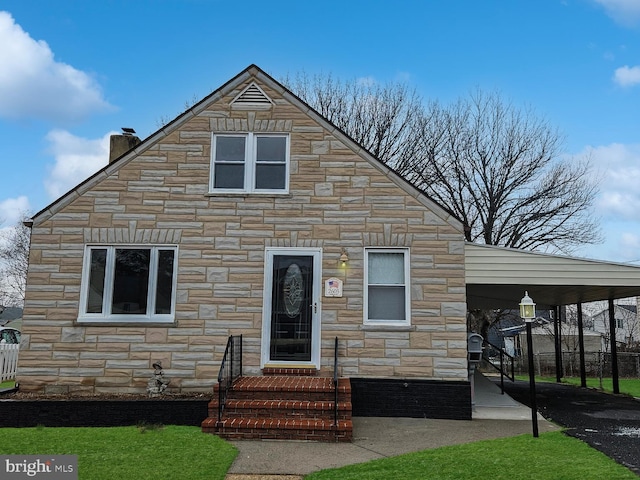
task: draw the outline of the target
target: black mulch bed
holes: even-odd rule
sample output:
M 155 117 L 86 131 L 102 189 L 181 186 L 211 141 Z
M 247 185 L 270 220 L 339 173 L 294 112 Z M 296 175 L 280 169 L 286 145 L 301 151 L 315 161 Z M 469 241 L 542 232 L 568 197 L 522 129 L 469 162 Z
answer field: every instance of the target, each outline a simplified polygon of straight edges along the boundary
M 624 395 L 617 395 L 602 393 L 592 389 L 581 388 L 565 384 L 545 383 L 536 383 L 538 411 L 546 418 L 566 428 L 566 433 L 583 441 L 640 475 L 640 400 Z M 530 406 L 529 382 L 518 381 L 514 383 L 505 382 L 505 391 L 517 401 Z
M 208 415 L 208 404 L 213 395 L 168 395 L 156 398 L 151 398 L 141 395 L 115 395 L 91 397 L 76 397 L 60 395 L 49 395 L 45 396 L 15 392 L 0 393 L 0 427 L 32 427 L 36 426 L 69 427 L 121 426 L 143 424 L 186 425 L 199 426 Z

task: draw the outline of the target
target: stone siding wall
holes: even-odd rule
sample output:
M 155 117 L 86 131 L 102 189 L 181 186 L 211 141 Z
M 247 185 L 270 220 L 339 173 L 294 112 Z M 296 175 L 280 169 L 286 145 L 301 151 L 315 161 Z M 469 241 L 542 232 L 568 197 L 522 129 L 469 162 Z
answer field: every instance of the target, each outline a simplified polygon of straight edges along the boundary
M 339 336 L 341 373 L 351 377 L 414 377 L 428 379 L 467 380 L 464 263 L 464 238 L 456 222 L 449 222 L 425 208 L 411 188 L 393 182 L 388 171 L 371 164 L 276 90 L 260 85 L 276 104 L 269 110 L 233 109 L 230 103 L 247 83 L 243 84 L 173 130 L 135 158 L 113 164 L 91 182 L 91 188 L 83 189 L 62 200 L 64 207 L 55 213 L 41 215 L 33 228 L 24 320 L 24 339 L 20 356 L 18 380 L 23 390 L 67 393 L 143 393 L 154 362 L 160 360 L 171 380 L 170 391 L 211 391 L 229 334 L 244 334 L 245 374 L 259 373 L 262 319 L 265 247 L 318 247 L 322 249 L 322 280 L 335 276 L 344 279 L 344 297 L 322 299 L 322 374 L 329 374 L 333 361 L 333 337 Z M 163 326 L 83 325 L 77 323 L 84 251 L 87 243 L 124 244 L 178 244 L 176 324 Z M 290 191 L 285 195 L 210 195 L 208 191 L 212 132 L 261 131 L 289 133 L 291 146 Z M 412 312 L 411 327 L 402 329 L 363 327 L 363 249 L 368 246 L 400 246 L 410 248 Z M 351 259 L 345 271 L 337 262 L 344 247 Z

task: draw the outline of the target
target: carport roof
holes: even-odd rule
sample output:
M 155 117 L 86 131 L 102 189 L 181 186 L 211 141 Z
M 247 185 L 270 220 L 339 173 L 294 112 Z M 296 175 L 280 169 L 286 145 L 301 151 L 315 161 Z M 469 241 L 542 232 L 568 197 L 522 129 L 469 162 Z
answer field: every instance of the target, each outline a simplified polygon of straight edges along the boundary
M 467 303 L 468 309 L 516 308 L 526 290 L 539 307 L 572 304 L 603 300 L 640 296 L 640 267 L 631 265 L 539 253 L 494 246 L 465 243 L 465 269 Z

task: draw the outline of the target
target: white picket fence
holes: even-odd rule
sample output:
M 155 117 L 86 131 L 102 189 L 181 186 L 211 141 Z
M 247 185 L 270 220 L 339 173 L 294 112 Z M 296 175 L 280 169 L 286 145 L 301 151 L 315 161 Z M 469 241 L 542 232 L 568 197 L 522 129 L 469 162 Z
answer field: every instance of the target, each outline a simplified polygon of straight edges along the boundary
M 4 344 L 0 343 L 0 382 L 14 379 L 16 375 L 19 349 L 20 345 L 18 344 Z

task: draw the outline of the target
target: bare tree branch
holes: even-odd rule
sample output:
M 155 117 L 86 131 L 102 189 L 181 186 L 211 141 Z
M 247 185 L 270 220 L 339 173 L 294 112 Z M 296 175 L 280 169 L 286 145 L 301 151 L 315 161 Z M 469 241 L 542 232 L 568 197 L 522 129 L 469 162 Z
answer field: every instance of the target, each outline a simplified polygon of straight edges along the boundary
M 346 82 L 336 79 L 331 75 L 315 75 L 311 77 L 304 73 L 297 73 L 293 78 L 286 77 L 282 81 L 304 101 L 359 143 L 376 157 L 388 163 L 393 164 L 413 155 L 421 133 L 415 128 L 422 116 L 422 101 L 415 91 L 401 83 L 391 83 L 383 85 L 355 80 Z
M 444 142 L 439 156 L 426 156 L 414 162 L 404 164 L 401 172 L 407 175 L 430 195 L 454 210 L 471 227 L 466 239 L 476 242 L 532 250 L 549 249 L 567 252 L 578 245 L 600 241 L 599 227 L 589 212 L 598 189 L 590 175 L 589 160 L 565 160 L 560 157 L 561 135 L 545 121 L 537 119 L 530 110 L 522 111 L 504 102 L 499 95 L 477 92 L 468 99 L 460 101 L 444 113 L 440 113 L 436 122 L 444 132 Z
M 402 84 L 375 85 L 340 81 L 329 75 L 310 78 L 303 74 L 291 81 L 285 80 L 298 95 L 375 155 L 460 218 L 469 228 L 466 234 L 468 241 L 531 250 L 570 252 L 579 245 L 601 242 L 599 223 L 590 213 L 597 191 L 597 184 L 593 181 L 589 159 L 567 159 L 562 157 L 563 137 L 546 120 L 536 117 L 531 109 L 522 110 L 503 100 L 499 94 L 477 91 L 446 108 L 435 102 L 423 104 L 418 96 Z
M 25 289 L 26 283 L 30 242 L 30 230 L 21 220 L 12 227 L 7 230 L 0 232 L 0 304 L 7 306 L 22 306 L 24 302 Z M 25 220 L 28 215 L 23 215 Z

